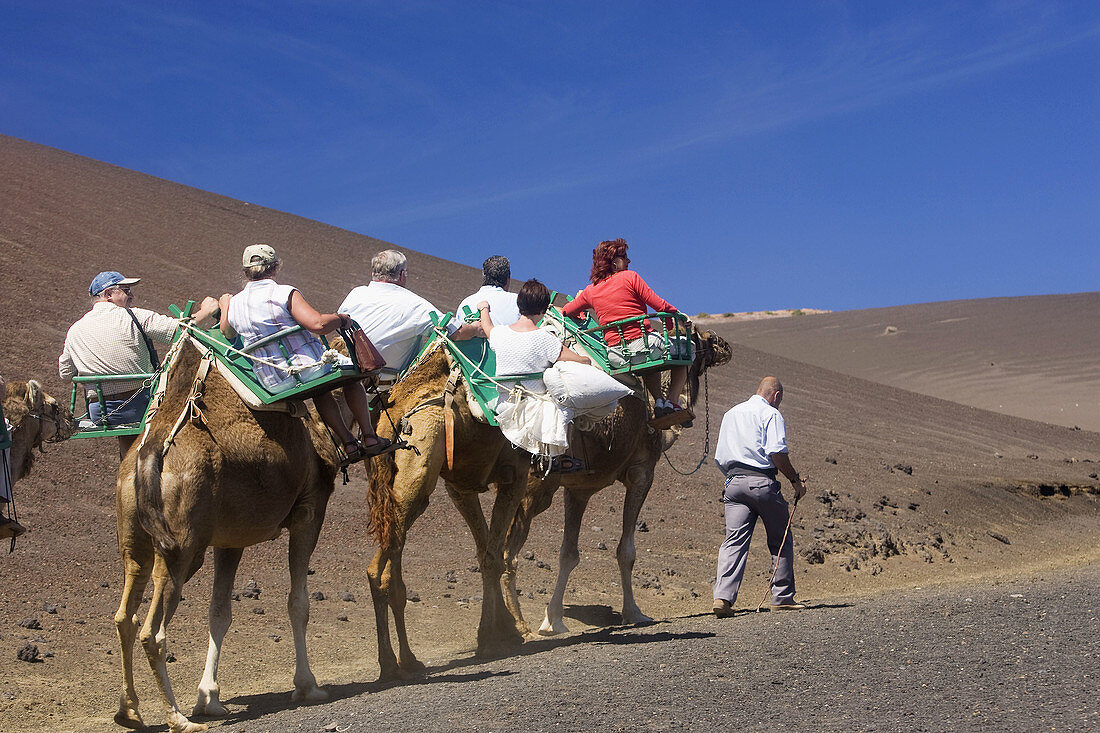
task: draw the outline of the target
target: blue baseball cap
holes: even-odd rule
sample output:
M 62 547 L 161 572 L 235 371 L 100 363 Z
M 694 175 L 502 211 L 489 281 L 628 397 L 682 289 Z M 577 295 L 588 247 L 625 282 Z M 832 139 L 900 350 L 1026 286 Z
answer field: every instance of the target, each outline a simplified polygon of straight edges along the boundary
M 140 278 L 127 278 L 117 271 L 104 271 L 95 276 L 90 285 L 89 290 L 90 295 L 97 296 L 109 287 L 120 285 L 132 285 L 140 282 Z

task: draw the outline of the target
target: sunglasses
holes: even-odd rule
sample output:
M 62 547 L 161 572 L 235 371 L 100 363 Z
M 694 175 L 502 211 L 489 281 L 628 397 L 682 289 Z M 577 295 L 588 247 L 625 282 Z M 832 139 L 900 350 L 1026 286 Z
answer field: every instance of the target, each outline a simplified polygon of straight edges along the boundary
M 120 291 L 128 295 L 132 295 L 130 286 L 116 286 L 112 289 Z

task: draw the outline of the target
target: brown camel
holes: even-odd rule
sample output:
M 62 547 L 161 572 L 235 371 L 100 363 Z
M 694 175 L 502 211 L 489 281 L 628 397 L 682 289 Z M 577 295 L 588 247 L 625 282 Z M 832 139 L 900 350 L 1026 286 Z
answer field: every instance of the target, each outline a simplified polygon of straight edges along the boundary
M 13 381 L 6 383 L 6 391 L 3 402 L 3 414 L 13 426 L 11 453 L 11 479 L 13 484 L 29 473 L 35 461 L 34 449 L 43 452 L 42 445 L 48 442 L 60 442 L 71 436 L 76 424 L 70 413 L 43 389 L 39 382 L 32 380 L 26 382 Z
M 138 610 L 147 581 L 153 579 L 152 599 L 140 636 L 166 707 L 171 732 L 204 730 L 206 726 L 190 722 L 179 709 L 168 678 L 166 628 L 176 610 L 183 584 L 201 567 L 207 546 L 212 546 L 215 566 L 210 611 L 209 651 L 193 715 L 225 715 L 216 678 L 221 645 L 231 621 L 231 591 L 243 548 L 277 537 L 288 529 L 291 584 L 288 603 L 296 654 L 293 700 L 312 702 L 328 699 L 309 668 L 304 637 L 310 608 L 306 580 L 309 559 L 317 540 L 336 475 L 337 452 L 316 413 L 304 420 L 279 412 L 252 412 L 214 369 L 205 378 L 205 392 L 189 402 L 200 363 L 199 351 L 185 343 L 171 369 L 162 405 L 151 421 L 143 444 L 127 453 L 119 469 L 116 500 L 119 544 L 126 579 L 116 619 L 125 681 L 116 722 L 126 727 L 142 727 L 132 669 L 133 644 L 138 633 Z M 182 416 L 180 431 L 166 444 Z
M 505 538 L 520 501 L 530 466 L 530 455 L 510 445 L 498 428 L 476 420 L 470 412 L 465 384 L 452 372 L 453 364 L 441 345 L 425 353 L 389 392 L 386 405 L 404 439 L 417 450 L 402 451 L 371 463 L 371 523 L 379 546 L 368 571 L 376 615 L 381 679 L 404 677 L 423 668 L 409 647 L 405 621 L 406 590 L 401 573 L 401 557 L 409 528 L 425 509 L 440 477 L 474 536 L 483 584 L 482 610 L 478 632 L 478 654 L 490 656 L 523 640 L 505 603 L 500 583 Z M 496 498 L 488 524 L 478 498 L 492 482 L 496 487 Z M 392 609 L 399 646 L 396 658 L 390 641 L 388 609 Z M 448 423 L 453 450 L 453 465 L 447 465 Z M 384 419 L 378 424 L 382 433 L 391 429 Z
M 593 431 L 573 431 L 570 437 L 571 452 L 586 463 L 586 470 L 568 474 L 531 475 L 507 539 L 504 582 L 508 606 L 521 630 L 530 635 L 530 629 L 523 619 L 516 589 L 515 559 L 526 540 L 533 518 L 548 508 L 559 485 L 565 488 L 565 528 L 559 559 L 557 582 L 538 633 L 548 636 L 568 631 L 563 621 L 563 602 L 569 575 L 579 563 L 578 537 L 585 508 L 592 495 L 619 480 L 626 488 L 623 512 L 623 530 L 616 552 L 623 594 L 622 619 L 624 624 L 646 623 L 652 620 L 639 609 L 633 594 L 632 572 L 636 556 L 634 540 L 637 519 L 652 484 L 656 463 L 680 433 L 679 427 L 664 431 L 647 429 L 648 406 L 641 390 L 621 400 L 616 412 L 602 420 Z M 699 378 L 706 369 L 727 363 L 733 357 L 729 344 L 711 331 L 701 331 L 693 327 L 696 352 L 683 395 L 693 407 L 699 395 Z

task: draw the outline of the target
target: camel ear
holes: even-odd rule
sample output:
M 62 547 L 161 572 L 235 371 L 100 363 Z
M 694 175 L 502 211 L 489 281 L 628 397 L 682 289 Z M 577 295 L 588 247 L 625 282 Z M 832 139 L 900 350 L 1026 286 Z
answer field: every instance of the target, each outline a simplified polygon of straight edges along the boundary
M 29 380 L 27 383 L 25 399 L 29 409 L 33 412 L 41 409 L 44 399 L 44 393 L 40 384 L 35 380 Z

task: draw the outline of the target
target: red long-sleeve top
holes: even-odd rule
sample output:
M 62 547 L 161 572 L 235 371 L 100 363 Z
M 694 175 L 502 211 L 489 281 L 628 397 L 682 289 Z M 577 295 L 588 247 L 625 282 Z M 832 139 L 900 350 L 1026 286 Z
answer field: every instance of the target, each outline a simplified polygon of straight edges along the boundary
M 582 311 L 589 308 L 593 310 L 599 324 L 611 323 L 622 319 L 645 314 L 650 309 L 657 312 L 677 312 L 676 308 L 658 296 L 635 271 L 622 270 L 597 283 L 589 285 L 577 297 L 562 309 L 566 316 L 575 317 Z M 604 331 L 604 342 L 609 346 L 617 346 L 620 342 L 618 328 L 611 328 Z M 641 327 L 636 322 L 623 327 L 626 340 L 641 338 Z M 646 330 L 653 330 L 646 321 Z

